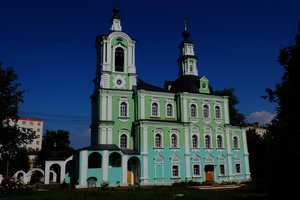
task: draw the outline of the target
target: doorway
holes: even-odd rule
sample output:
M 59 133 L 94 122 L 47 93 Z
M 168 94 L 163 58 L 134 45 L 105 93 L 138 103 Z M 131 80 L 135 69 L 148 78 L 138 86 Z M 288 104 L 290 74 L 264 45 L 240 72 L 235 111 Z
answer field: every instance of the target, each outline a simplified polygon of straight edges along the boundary
M 127 181 L 128 185 L 132 185 L 137 184 L 140 182 L 140 160 L 136 157 L 132 157 L 128 160 L 127 169 Z
M 214 165 L 205 165 L 205 166 L 204 168 L 206 181 L 214 181 Z

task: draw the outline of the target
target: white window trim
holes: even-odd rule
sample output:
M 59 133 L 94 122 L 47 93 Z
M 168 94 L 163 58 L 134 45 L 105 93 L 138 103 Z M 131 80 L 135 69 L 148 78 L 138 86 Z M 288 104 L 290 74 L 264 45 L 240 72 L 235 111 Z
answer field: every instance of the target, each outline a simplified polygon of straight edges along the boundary
M 153 138 L 154 140 L 153 139 L 154 142 L 153 147 L 157 149 L 163 149 L 164 148 L 164 144 L 163 131 L 161 130 L 154 130 Z M 156 139 L 155 141 L 156 137 L 156 136 L 158 133 L 161 137 L 161 147 L 156 147 Z
M 128 121 L 129 117 L 129 107 L 128 98 L 124 97 L 122 97 L 119 99 L 118 106 L 119 106 L 118 109 L 119 115 L 118 113 L 120 121 Z M 121 116 L 121 103 L 125 103 L 127 107 L 126 114 L 126 116 Z
M 181 177 L 180 174 L 180 164 L 172 164 L 171 167 L 171 178 L 173 179 L 177 179 Z M 178 176 L 173 176 L 173 166 L 177 166 L 178 168 Z
M 153 117 L 158 118 L 156 117 L 160 117 L 160 102 L 158 98 L 152 98 L 151 101 L 151 107 L 149 108 L 151 108 L 150 112 L 150 116 Z M 157 115 L 153 115 L 152 109 L 153 103 L 156 103 L 157 105 Z
M 119 133 L 119 143 L 118 141 L 119 145 L 119 148 L 121 148 L 121 135 L 125 134 L 127 138 L 127 147 L 126 148 L 130 147 L 129 146 L 129 132 L 126 130 L 120 130 Z
M 219 176 L 226 176 L 226 164 L 224 163 L 219 163 L 219 172 Z M 221 167 L 220 166 L 223 165 L 224 167 L 224 174 L 221 174 Z
M 216 120 L 222 120 L 222 107 L 220 103 L 217 103 L 214 107 L 214 116 Z M 219 107 L 220 111 L 220 117 L 218 118 L 217 119 L 216 112 L 216 107 Z
M 211 111 L 210 104 L 208 103 L 203 103 L 202 106 L 202 113 L 203 119 L 211 119 Z M 208 106 L 208 117 L 205 117 L 204 114 L 204 106 Z
M 194 163 L 192 166 L 193 173 L 193 177 L 197 177 L 195 178 L 201 177 L 202 173 L 201 172 L 201 164 L 199 163 Z M 194 173 L 194 169 L 195 165 L 198 165 L 199 167 L 199 175 L 197 175 Z
M 219 149 L 224 149 L 224 138 L 223 133 L 219 132 L 217 132 L 216 135 L 216 148 Z M 221 136 L 222 141 L 221 142 L 221 147 L 218 147 L 218 136 Z
M 127 73 L 127 70 L 128 66 L 126 66 L 127 60 L 127 54 L 128 56 L 127 48 L 123 48 L 125 47 L 120 44 L 116 44 L 118 45 L 113 46 L 113 51 L 112 49 L 113 53 L 112 51 L 113 55 L 112 64 L 112 71 L 118 73 Z M 124 70 L 123 72 L 115 71 L 115 52 L 116 48 L 122 48 L 124 51 Z
M 165 108 L 166 118 L 174 118 L 174 103 L 172 102 L 167 101 L 165 105 Z M 168 111 L 167 106 L 170 104 L 172 107 L 172 115 L 170 116 L 168 115 Z
M 191 137 L 191 148 L 196 149 L 200 148 L 200 134 L 197 132 L 192 132 Z M 195 147 L 193 147 L 193 136 L 196 136 L 197 138 L 197 146 Z
M 179 148 L 179 132 L 176 130 L 171 130 L 170 133 L 170 148 L 174 149 Z M 176 137 L 176 147 L 172 147 L 172 135 L 175 135 Z
M 198 106 L 197 102 L 193 101 L 191 101 L 189 105 L 190 114 L 189 112 L 190 115 L 189 115 L 191 119 L 198 119 L 199 114 L 198 110 Z M 193 105 L 195 105 L 196 109 L 196 116 L 192 116 L 191 107 Z
M 233 150 L 240 150 L 240 139 L 238 135 L 234 134 L 232 137 L 232 141 L 231 139 L 232 143 L 232 146 Z M 235 136 L 237 139 L 237 148 L 235 148 L 234 144 L 234 140 Z

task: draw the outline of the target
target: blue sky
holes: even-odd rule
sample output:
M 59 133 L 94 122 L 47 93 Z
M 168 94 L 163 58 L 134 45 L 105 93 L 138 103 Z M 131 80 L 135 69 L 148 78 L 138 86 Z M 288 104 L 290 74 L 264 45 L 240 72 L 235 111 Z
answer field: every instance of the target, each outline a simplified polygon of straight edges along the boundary
M 276 113 L 275 106 L 260 97 L 265 94 L 264 90 L 269 87 L 273 88 L 276 82 L 280 82 L 283 71 L 277 61 L 279 50 L 292 43 L 297 32 L 297 23 L 300 19 L 300 1 L 294 0 L 174 0 L 118 0 L 123 30 L 137 40 L 136 51 L 136 64 L 139 77 L 145 81 L 158 86 L 163 86 L 164 80 L 173 80 L 177 79 L 178 67 L 176 61 L 179 54 L 178 46 L 182 40 L 183 20 L 186 15 L 190 38 L 196 46 L 195 50 L 198 58 L 198 70 L 200 75 L 206 75 L 214 89 L 234 88 L 240 101 L 238 108 L 248 118 L 249 122 L 255 121 L 266 122 Z M 71 133 L 71 145 L 76 148 L 89 145 L 89 131 L 91 107 L 89 97 L 94 89 L 92 81 L 95 71 L 95 51 L 94 44 L 96 35 L 108 33 L 110 26 L 109 20 L 112 16 L 113 0 L 78 0 L 74 1 L 62 0 L 0 0 L 0 60 L 4 61 L 4 66 L 13 66 L 19 76 L 19 80 L 26 91 L 24 98 L 24 103 L 20 105 L 20 114 L 26 117 L 33 117 L 45 120 L 44 129 L 56 130 L 63 129 Z

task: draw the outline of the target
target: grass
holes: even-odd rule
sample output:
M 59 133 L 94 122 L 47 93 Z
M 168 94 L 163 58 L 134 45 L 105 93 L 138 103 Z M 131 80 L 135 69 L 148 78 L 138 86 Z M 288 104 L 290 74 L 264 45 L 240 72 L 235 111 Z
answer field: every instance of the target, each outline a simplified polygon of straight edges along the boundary
M 35 200 L 99 200 L 103 199 L 108 200 L 133 200 L 137 199 L 141 200 L 173 200 L 175 199 L 182 200 L 186 199 L 191 200 L 227 200 L 225 199 L 234 200 L 245 200 L 254 199 L 256 200 L 265 199 L 265 195 L 254 191 L 245 189 L 225 190 L 207 190 L 191 189 L 184 187 L 167 186 L 161 187 L 143 187 L 135 190 L 128 188 L 118 188 L 106 190 L 94 189 L 54 189 L 47 191 L 33 191 L 28 194 L 19 194 L 4 196 L 0 196 L 0 200 L 22 200 L 26 199 Z M 176 194 L 184 194 L 182 195 L 178 195 Z

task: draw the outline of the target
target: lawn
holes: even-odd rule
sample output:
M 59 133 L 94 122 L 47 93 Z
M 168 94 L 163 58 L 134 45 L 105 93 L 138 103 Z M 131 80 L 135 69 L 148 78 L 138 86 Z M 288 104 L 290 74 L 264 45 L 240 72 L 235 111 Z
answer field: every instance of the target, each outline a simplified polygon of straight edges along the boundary
M 195 199 L 200 200 L 227 200 L 225 199 L 233 200 L 237 200 L 244 199 L 242 200 L 253 199 L 258 200 L 265 199 L 265 195 L 260 193 L 249 190 L 242 189 L 226 190 L 204 190 L 194 189 L 183 187 L 168 186 L 160 187 L 143 187 L 135 190 L 128 188 L 118 188 L 106 190 L 94 189 L 54 189 L 47 191 L 33 191 L 28 194 L 18 194 L 3 196 L 0 195 L 0 200 L 22 200 L 26 199 L 31 200 L 98 200 L 102 199 L 109 200 L 113 199 L 120 200 L 160 200 L 179 199 L 183 200 L 186 199 L 191 200 Z

